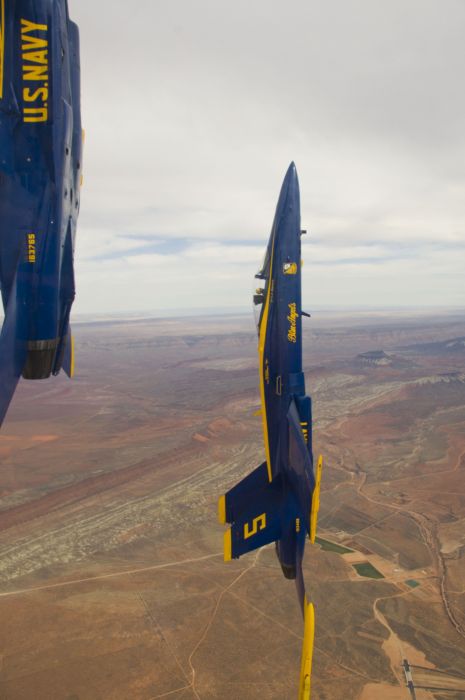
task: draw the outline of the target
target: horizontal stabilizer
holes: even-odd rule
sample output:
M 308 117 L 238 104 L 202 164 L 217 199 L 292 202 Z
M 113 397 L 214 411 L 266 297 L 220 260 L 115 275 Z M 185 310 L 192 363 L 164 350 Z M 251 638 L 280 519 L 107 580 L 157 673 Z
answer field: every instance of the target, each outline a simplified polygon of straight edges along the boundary
M 302 431 L 299 414 L 294 401 L 292 401 L 287 415 L 289 426 L 289 479 L 296 498 L 298 502 L 307 533 L 310 534 L 311 526 L 310 522 L 312 499 L 312 495 L 315 485 L 312 460 Z
M 219 499 L 218 510 L 218 515 L 220 523 L 231 523 L 245 511 L 249 508 L 250 504 L 254 501 L 256 491 L 262 489 L 268 485 L 267 467 L 266 462 L 264 462 L 229 491 Z
M 253 491 L 253 499 L 247 498 L 247 507 L 239 515 L 235 516 L 231 526 L 224 535 L 224 560 L 228 561 L 279 539 L 282 533 L 283 497 L 281 490 L 274 485 L 267 483 L 264 487 Z M 267 476 L 265 463 L 265 477 Z
M 314 608 L 312 603 L 308 603 L 305 598 L 304 615 L 304 636 L 302 649 L 301 666 L 299 688 L 299 700 L 310 700 L 311 694 L 311 680 L 312 662 L 314 642 L 315 624 Z
M 27 355 L 27 325 L 28 319 L 25 293 L 25 284 L 18 283 L 18 272 L 17 270 L 9 296 L 3 325 L 0 336 L 0 425 L 2 424 L 25 364 Z

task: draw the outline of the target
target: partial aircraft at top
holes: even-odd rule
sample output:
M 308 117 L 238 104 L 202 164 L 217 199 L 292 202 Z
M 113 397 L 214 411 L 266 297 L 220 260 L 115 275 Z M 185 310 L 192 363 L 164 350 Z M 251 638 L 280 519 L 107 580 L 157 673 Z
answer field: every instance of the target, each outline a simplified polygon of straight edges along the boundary
M 0 285 L 5 316 L 0 338 L 0 425 L 4 418 L 20 376 L 29 379 L 43 379 L 63 369 L 71 377 L 73 373 L 73 347 L 69 322 L 71 308 L 75 295 L 74 272 L 74 249 L 76 225 L 79 210 L 82 160 L 82 135 L 80 109 L 80 69 L 78 28 L 69 18 L 67 0 L 0 0 Z
M 266 460 L 219 500 L 219 522 L 231 524 L 224 537 L 224 559 L 228 561 L 274 541 L 277 555 L 285 578 L 295 580 L 304 619 L 304 634 L 299 693 L 299 700 L 309 699 L 314 632 L 314 610 L 306 595 L 302 567 L 306 536 L 314 543 L 316 532 L 322 460 L 320 456 L 315 473 L 312 446 L 312 420 L 311 399 L 305 392 L 305 381 L 302 369 L 302 316 L 306 315 L 301 306 L 301 234 L 299 185 L 295 166 L 292 162 L 284 179 L 262 268 L 256 276 L 263 284 L 255 291 L 254 302 L 259 309 L 258 334 L 259 374 L 265 456 Z

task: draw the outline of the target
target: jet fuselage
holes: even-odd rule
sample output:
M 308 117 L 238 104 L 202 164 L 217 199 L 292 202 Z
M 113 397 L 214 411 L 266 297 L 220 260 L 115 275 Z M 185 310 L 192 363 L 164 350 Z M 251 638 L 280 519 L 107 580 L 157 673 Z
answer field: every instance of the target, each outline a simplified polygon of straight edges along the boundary
M 265 280 L 263 292 L 257 291 L 254 300 L 262 305 L 258 327 L 259 339 L 259 364 L 263 427 L 268 476 L 270 481 L 279 480 L 283 490 L 289 491 L 289 498 L 284 500 L 288 508 L 294 508 L 293 516 L 282 519 L 290 525 L 277 543 L 277 553 L 286 576 L 295 578 L 295 565 L 297 550 L 303 550 L 305 534 L 304 523 L 300 522 L 299 506 L 294 496 L 292 485 L 294 474 L 289 471 L 290 449 L 288 415 L 293 400 L 298 412 L 298 417 L 310 460 L 313 465 L 312 445 L 311 400 L 305 393 L 305 381 L 302 368 L 301 245 L 300 199 L 296 169 L 293 162 L 288 170 L 282 186 L 263 266 L 256 278 Z M 310 486 L 313 491 L 313 479 Z
M 0 282 L 6 322 L 10 311 L 15 318 L 16 354 L 26 357 L 14 359 L 15 368 L 27 378 L 43 378 L 60 371 L 68 339 L 69 316 L 75 293 L 73 261 L 76 225 L 79 210 L 82 161 L 82 135 L 80 111 L 79 29 L 69 18 L 66 0 L 0 0 L 1 9 L 0 88 Z

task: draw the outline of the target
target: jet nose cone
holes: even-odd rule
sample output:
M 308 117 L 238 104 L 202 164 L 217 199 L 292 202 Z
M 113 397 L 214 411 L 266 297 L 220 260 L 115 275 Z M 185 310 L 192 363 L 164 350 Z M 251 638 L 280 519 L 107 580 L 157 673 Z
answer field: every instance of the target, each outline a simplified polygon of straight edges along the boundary
M 283 208 L 286 204 L 292 207 L 299 206 L 299 185 L 296 167 L 294 161 L 292 161 L 287 170 L 282 186 L 280 196 L 280 203 Z
M 297 180 L 297 172 L 296 167 L 294 161 L 292 161 L 289 166 L 287 172 L 286 171 L 285 181 Z

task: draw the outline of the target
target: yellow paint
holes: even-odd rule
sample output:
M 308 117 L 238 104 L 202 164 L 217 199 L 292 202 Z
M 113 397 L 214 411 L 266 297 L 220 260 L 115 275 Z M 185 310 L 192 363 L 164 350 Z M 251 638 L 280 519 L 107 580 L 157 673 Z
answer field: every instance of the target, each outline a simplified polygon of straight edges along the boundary
M 316 535 L 318 514 L 320 503 L 320 496 L 321 478 L 323 463 L 323 458 L 320 454 L 317 465 L 315 486 L 312 498 L 312 505 L 310 521 L 310 539 L 313 544 L 315 541 Z
M 249 524 L 247 523 L 244 524 L 244 539 L 247 539 L 255 535 L 260 531 L 266 528 L 266 513 L 264 513 L 253 519 L 251 528 L 249 530 Z
M 48 116 L 48 112 L 46 108 L 24 108 L 23 110 L 24 122 L 31 123 L 42 123 L 47 121 Z
M 225 495 L 221 495 L 218 501 L 218 519 L 221 524 L 225 524 L 226 522 L 226 499 Z
M 299 533 L 300 531 L 300 518 L 296 518 L 295 525 L 295 529 L 296 533 Z
M 302 422 L 300 423 L 302 431 L 306 444 L 308 444 L 308 422 Z
M 285 263 L 283 267 L 283 271 L 285 275 L 293 275 L 297 274 L 297 263 Z
M 23 108 L 23 120 L 27 123 L 39 123 L 48 121 L 49 75 L 48 39 L 38 36 L 32 35 L 31 32 L 48 32 L 47 25 L 33 23 L 21 18 L 22 77 L 24 83 L 22 94 L 24 103 L 29 105 Z M 26 81 L 35 83 L 32 87 L 25 85 Z
M 289 342 L 296 343 L 297 341 L 297 328 L 296 324 L 299 316 L 296 309 L 296 304 L 297 303 L 293 302 L 288 304 L 289 309 L 289 313 L 287 319 L 290 324 L 287 336 Z
M 310 700 L 311 694 L 311 682 L 312 662 L 314 642 L 315 622 L 314 608 L 312 603 L 308 603 L 305 597 L 304 606 L 304 636 L 302 650 L 301 664 L 298 700 Z
M 5 0 L 0 0 L 0 99 L 3 98 L 4 67 L 5 38 Z
M 231 561 L 232 557 L 232 542 L 231 527 L 224 534 L 224 561 L 226 562 Z
M 47 25 L 41 24 L 37 24 L 25 19 L 21 19 L 21 32 L 22 36 L 27 35 L 32 31 L 47 31 Z M 37 46 L 37 42 L 44 41 L 42 40 L 38 40 L 34 37 L 28 37 L 27 40 L 35 45 L 33 46 Z
M 71 333 L 71 351 L 70 372 L 70 378 L 73 378 L 75 370 L 75 351 L 74 338 Z
M 34 233 L 27 233 L 27 259 L 29 263 L 36 263 L 36 237 Z
M 270 304 L 273 287 L 273 276 L 274 240 L 273 236 L 267 294 L 265 302 L 260 327 L 258 351 L 259 355 L 259 370 L 260 390 L 262 409 L 262 418 L 266 458 L 269 482 L 272 482 L 272 475 L 270 451 L 267 419 L 265 389 L 265 380 L 269 383 L 269 373 L 268 360 L 265 360 L 265 354 L 266 337 Z
M 256 410 L 253 414 L 256 418 L 257 417 L 262 415 L 262 409 L 260 409 Z

